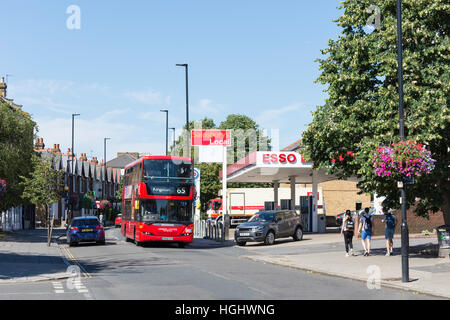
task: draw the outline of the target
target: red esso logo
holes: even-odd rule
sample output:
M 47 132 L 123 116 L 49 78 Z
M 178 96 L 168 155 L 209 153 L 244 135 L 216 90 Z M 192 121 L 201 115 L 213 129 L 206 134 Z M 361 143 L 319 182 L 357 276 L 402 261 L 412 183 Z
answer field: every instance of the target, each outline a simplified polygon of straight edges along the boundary
M 282 164 L 286 163 L 290 163 L 292 164 L 297 162 L 297 158 L 295 154 L 263 154 L 263 162 L 266 163 L 282 163 Z

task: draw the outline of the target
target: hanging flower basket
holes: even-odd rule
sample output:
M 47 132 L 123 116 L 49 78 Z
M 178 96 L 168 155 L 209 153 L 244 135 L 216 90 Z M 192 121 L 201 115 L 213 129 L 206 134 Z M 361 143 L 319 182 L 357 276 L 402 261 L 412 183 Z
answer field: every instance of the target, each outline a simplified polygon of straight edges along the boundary
M 108 209 L 112 207 L 111 203 L 107 200 L 103 200 L 99 201 L 96 201 L 96 205 L 98 210 L 102 211 L 106 209 Z
M 400 181 L 406 180 L 410 180 L 411 178 L 418 177 L 431 173 L 435 166 L 435 160 L 432 159 L 430 151 L 425 148 L 426 147 L 413 141 L 407 140 L 409 141 L 401 141 L 390 146 L 382 146 L 377 148 L 373 155 L 373 163 L 375 174 L 381 177 L 390 177 L 395 178 Z

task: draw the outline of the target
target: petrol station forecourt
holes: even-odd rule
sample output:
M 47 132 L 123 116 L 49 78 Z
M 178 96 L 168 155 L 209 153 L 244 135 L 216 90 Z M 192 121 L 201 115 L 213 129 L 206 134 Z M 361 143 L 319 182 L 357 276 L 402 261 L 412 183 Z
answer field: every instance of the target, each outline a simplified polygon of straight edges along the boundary
M 227 168 L 227 182 L 254 183 L 273 183 L 274 203 L 274 207 L 277 208 L 280 201 L 278 192 L 280 184 L 289 184 L 291 191 L 291 209 L 297 204 L 296 184 L 308 184 L 312 185 L 312 195 L 318 195 L 318 184 L 329 181 L 335 180 L 338 178 L 326 174 L 326 170 L 314 170 L 312 162 L 307 162 L 303 159 L 302 155 L 294 151 L 287 152 L 257 151 L 250 154 L 246 157 L 238 161 Z M 309 227 L 306 231 L 317 233 L 318 232 L 325 233 L 325 219 L 323 216 L 319 217 L 318 208 L 318 197 L 311 196 L 312 200 L 312 204 L 310 212 L 304 216 L 306 224 Z M 222 171 L 219 176 L 222 180 Z

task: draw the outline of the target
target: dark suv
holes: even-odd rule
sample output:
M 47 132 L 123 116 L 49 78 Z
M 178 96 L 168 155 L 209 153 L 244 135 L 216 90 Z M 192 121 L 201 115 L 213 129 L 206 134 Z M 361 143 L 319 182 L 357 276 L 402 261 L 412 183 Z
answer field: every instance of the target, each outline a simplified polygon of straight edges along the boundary
M 288 210 L 290 211 L 265 211 L 257 213 L 247 222 L 238 226 L 235 230 L 235 241 L 239 246 L 243 246 L 248 242 L 263 242 L 267 245 L 271 245 L 275 243 L 275 239 L 280 238 L 292 237 L 296 241 L 302 240 L 303 236 L 303 227 L 301 217 L 294 211 Z

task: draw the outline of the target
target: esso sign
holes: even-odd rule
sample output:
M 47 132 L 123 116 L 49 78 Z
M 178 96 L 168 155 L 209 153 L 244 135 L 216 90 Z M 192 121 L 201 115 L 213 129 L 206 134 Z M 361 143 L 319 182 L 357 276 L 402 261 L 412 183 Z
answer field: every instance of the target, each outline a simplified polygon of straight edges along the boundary
M 293 164 L 297 163 L 298 157 L 299 156 L 293 153 L 265 153 L 262 155 L 262 159 L 263 163 L 268 164 L 285 164 L 290 163 L 288 164 Z

